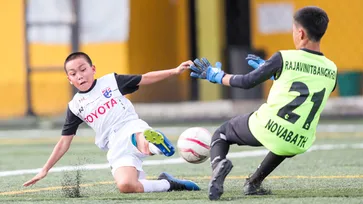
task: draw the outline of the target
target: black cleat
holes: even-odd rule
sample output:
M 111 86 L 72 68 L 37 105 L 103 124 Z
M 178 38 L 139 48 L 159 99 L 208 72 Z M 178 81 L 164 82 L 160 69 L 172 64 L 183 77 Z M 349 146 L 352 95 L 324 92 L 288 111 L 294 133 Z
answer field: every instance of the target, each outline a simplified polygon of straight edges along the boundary
M 230 172 L 233 167 L 232 163 L 231 161 L 227 159 L 222 159 L 213 170 L 213 172 L 209 185 L 209 189 L 208 193 L 210 201 L 211 200 L 218 200 L 221 196 L 223 193 L 223 187 L 224 181 L 226 177 Z
M 164 172 L 159 175 L 158 180 L 162 180 L 163 179 L 167 180 L 170 184 L 170 189 L 167 191 L 185 191 L 183 190 L 192 191 L 198 191 L 200 190 L 199 186 L 195 183 L 191 181 L 187 180 L 182 180 L 174 178 L 173 176 L 165 172 Z
M 268 189 L 263 188 L 261 185 L 262 184 L 261 182 L 257 183 L 254 183 L 250 182 L 250 178 L 247 178 L 245 183 L 243 187 L 244 194 L 247 195 L 268 195 L 272 194 L 270 190 Z

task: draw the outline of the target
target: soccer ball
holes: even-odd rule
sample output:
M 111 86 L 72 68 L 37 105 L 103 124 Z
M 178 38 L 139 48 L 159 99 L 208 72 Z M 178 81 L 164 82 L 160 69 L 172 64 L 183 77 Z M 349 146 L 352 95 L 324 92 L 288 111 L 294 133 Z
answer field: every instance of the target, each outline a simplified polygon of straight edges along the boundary
M 199 127 L 194 127 L 186 129 L 181 135 L 180 135 L 177 143 L 177 147 L 180 155 L 183 159 L 190 163 L 196 164 L 201 163 L 205 161 L 209 158 L 210 154 L 209 154 L 211 139 L 211 135 L 209 131 L 203 128 Z

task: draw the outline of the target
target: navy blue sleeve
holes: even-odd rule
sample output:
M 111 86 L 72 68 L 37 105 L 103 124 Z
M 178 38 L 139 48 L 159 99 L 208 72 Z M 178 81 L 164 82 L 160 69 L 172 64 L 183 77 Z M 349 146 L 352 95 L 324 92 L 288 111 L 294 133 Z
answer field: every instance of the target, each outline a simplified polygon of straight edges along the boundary
M 140 75 L 119 75 L 115 73 L 115 77 L 120 91 L 123 95 L 130 94 L 138 90 L 139 88 L 138 84 L 140 83 L 142 76 Z
M 276 52 L 271 58 L 265 61 L 265 63 L 258 68 L 245 75 L 233 75 L 230 80 L 230 84 L 232 87 L 236 87 L 246 89 L 252 88 L 261 83 L 269 79 L 274 75 L 276 80 L 278 76 L 281 71 L 283 66 L 283 62 L 282 57 L 280 52 Z
M 73 113 L 68 106 L 67 110 L 65 122 L 63 126 L 62 133 L 63 136 L 68 135 L 75 135 L 79 126 L 83 121 L 80 118 L 73 114 Z

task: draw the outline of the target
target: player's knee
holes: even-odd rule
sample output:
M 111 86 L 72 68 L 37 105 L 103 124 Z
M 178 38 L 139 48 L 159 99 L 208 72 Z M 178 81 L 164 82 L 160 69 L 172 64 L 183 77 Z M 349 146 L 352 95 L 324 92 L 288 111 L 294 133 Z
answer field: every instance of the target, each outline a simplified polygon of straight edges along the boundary
M 117 182 L 117 188 L 119 189 L 120 193 L 136 193 L 137 191 L 137 185 L 133 184 L 132 182 L 126 181 L 119 181 L 121 182 Z

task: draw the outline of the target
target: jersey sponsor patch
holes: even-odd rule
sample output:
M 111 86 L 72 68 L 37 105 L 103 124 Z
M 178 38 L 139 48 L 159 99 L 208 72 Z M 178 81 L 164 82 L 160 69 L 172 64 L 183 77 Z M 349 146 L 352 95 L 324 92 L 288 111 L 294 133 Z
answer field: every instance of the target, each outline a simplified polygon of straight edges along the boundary
M 102 94 L 107 98 L 110 98 L 112 95 L 112 91 L 110 87 L 108 87 L 102 90 Z

